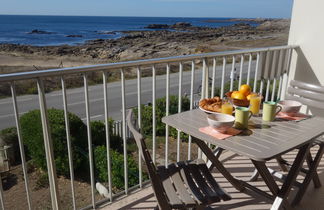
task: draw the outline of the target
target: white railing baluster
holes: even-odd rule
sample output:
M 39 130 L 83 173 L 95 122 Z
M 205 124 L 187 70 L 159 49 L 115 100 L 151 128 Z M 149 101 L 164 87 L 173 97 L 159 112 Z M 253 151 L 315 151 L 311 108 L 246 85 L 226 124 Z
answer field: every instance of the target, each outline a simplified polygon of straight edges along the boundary
M 153 129 L 152 138 L 152 149 L 153 151 L 152 158 L 154 164 L 156 160 L 156 69 L 154 65 L 153 64 L 152 71 L 152 125 Z
M 283 78 L 282 80 L 283 76 L 281 74 L 280 76 L 279 85 L 277 97 L 277 100 L 281 100 L 281 94 L 282 88 L 282 84 Z
M 18 140 L 20 152 L 21 160 L 22 164 L 22 168 L 24 177 L 26 194 L 27 198 L 28 209 L 31 210 L 32 208 L 31 198 L 30 196 L 29 181 L 28 176 L 26 163 L 26 159 L 24 147 L 21 132 L 21 127 L 19 117 L 19 112 L 17 102 L 16 92 L 14 83 L 11 83 L 11 90 L 13 106 L 14 110 L 15 118 L 17 133 Z
M 258 51 L 256 61 L 255 72 L 254 81 L 253 92 L 256 92 L 257 86 L 258 73 L 259 65 L 260 54 Z
M 121 69 L 121 83 L 122 101 L 122 128 L 123 134 L 122 132 L 123 141 L 123 145 L 124 163 L 124 183 L 125 193 L 127 196 L 128 192 L 128 170 L 127 151 L 127 147 L 126 128 L 126 109 L 125 90 L 125 78 L 124 71 L 125 70 Z
M 271 101 L 274 101 L 275 91 L 276 93 L 276 78 L 274 78 L 273 81 L 273 86 L 272 90 Z
M 179 84 L 178 95 L 178 113 L 181 113 L 182 109 L 181 111 L 182 101 L 182 79 L 183 69 L 183 65 L 180 61 L 179 66 L 179 79 L 178 86 Z M 180 137 L 181 131 L 179 130 L 177 130 L 177 162 L 181 161 L 180 160 L 180 141 L 181 141 Z
M 62 95 L 64 112 L 65 126 L 66 132 L 67 146 L 68 152 L 68 156 L 70 172 L 71 191 L 72 195 L 72 199 L 73 209 L 75 210 L 76 208 L 75 192 L 74 181 L 74 174 L 73 157 L 71 143 L 70 126 L 68 114 L 67 101 L 66 90 L 65 81 L 63 77 L 61 77 Z
M 0 204 L 1 210 L 5 210 L 4 202 L 3 187 L 2 182 L 2 178 L 0 181 Z
M 249 57 L 248 69 L 247 76 L 247 83 L 249 86 L 250 82 L 250 77 L 252 62 L 252 55 L 250 52 Z
M 263 94 L 264 80 L 262 79 L 261 78 L 260 87 L 259 93 L 263 95 Z M 265 101 L 266 101 L 266 100 L 265 99 Z
M 236 75 L 234 74 L 235 70 L 236 59 L 235 56 L 232 56 L 232 66 L 230 78 L 230 91 L 233 91 L 233 86 L 234 78 Z
M 90 111 L 89 100 L 88 79 L 86 74 L 83 75 L 84 83 L 84 87 L 85 101 L 86 119 L 87 130 L 88 144 L 88 151 L 90 167 L 90 176 L 91 186 L 92 206 L 94 210 L 96 206 L 95 203 L 95 189 L 94 170 L 93 149 L 92 148 L 92 138 L 90 120 Z
M 107 164 L 107 173 L 109 197 L 111 203 L 112 201 L 112 177 L 111 166 L 110 143 L 110 137 L 109 120 L 108 98 L 108 88 L 107 83 L 108 79 L 107 72 L 103 72 L 103 86 L 104 100 L 104 104 L 105 122 L 105 127 L 106 133 L 105 131 L 106 142 L 106 146 Z
M 141 71 L 140 67 L 137 67 L 137 89 L 138 95 L 137 93 L 138 109 L 138 127 L 141 133 L 142 126 L 141 103 Z M 142 151 L 138 149 L 139 155 L 139 161 L 138 159 L 139 165 L 139 185 L 141 189 L 142 187 Z
M 215 91 L 216 75 L 216 63 L 217 65 L 216 60 L 216 58 L 213 58 L 213 65 L 212 72 L 213 70 L 212 75 L 212 82 L 211 93 L 211 97 L 214 97 L 215 95 Z
M 207 62 L 205 58 L 204 57 L 203 62 L 202 76 L 201 93 L 201 99 L 208 98 L 208 85 L 209 81 L 208 83 L 209 78 L 208 75 Z
M 270 79 L 267 79 L 266 93 L 265 100 L 266 101 L 268 101 L 269 97 L 270 81 Z
M 192 110 L 194 105 L 194 90 L 195 74 L 195 64 L 193 60 L 191 63 L 191 79 L 190 96 L 190 110 Z M 188 160 L 192 159 L 191 158 L 191 150 L 192 138 L 193 137 L 189 136 L 188 145 Z
M 289 74 L 291 61 L 291 57 L 292 55 L 293 49 L 289 49 L 288 51 L 287 49 L 287 55 L 285 64 L 286 72 L 284 79 L 282 89 L 283 87 L 283 93 L 287 93 L 286 92 L 288 86 Z M 285 95 L 283 94 L 282 96 L 284 97 L 281 99 L 285 99 Z
M 242 54 L 241 57 L 240 69 L 239 78 L 239 83 L 238 88 L 241 86 L 242 82 L 243 69 L 244 61 L 244 54 Z
M 223 64 L 222 71 L 221 86 L 221 92 L 220 97 L 223 98 L 224 94 L 224 90 L 225 76 L 226 62 L 226 57 L 223 57 Z
M 37 80 L 37 84 L 39 100 L 40 109 L 42 125 L 43 130 L 44 144 L 48 172 L 48 176 L 50 187 L 50 193 L 51 197 L 52 209 L 60 209 L 59 194 L 58 190 L 57 179 L 56 168 L 54 158 L 53 143 L 51 138 L 51 134 L 48 117 L 45 93 L 43 82 L 39 77 Z
M 166 69 L 166 116 L 169 116 L 169 101 L 170 97 L 169 95 L 170 83 L 170 64 L 167 64 Z M 170 126 L 166 125 L 165 146 L 165 166 L 168 167 L 168 155 L 169 153 L 168 149 L 169 145 L 169 127 Z

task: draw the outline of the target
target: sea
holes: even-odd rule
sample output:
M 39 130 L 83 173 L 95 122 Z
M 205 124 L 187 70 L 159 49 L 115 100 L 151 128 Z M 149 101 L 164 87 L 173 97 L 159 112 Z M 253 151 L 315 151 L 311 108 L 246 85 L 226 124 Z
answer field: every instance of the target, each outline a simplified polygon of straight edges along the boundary
M 125 31 L 154 30 L 144 28 L 150 24 L 174 24 L 178 22 L 185 22 L 190 23 L 194 26 L 201 26 L 217 28 L 218 27 L 227 26 L 238 23 L 237 21 L 229 21 L 233 18 L 197 18 L 165 17 L 123 17 L 101 16 L 60 16 L 6 15 L 0 15 L 0 43 L 8 43 L 25 45 L 44 46 L 67 45 L 79 45 L 84 43 L 89 40 L 102 39 L 116 39 L 126 35 L 122 32 Z M 242 21 L 252 25 L 256 25 L 254 22 Z

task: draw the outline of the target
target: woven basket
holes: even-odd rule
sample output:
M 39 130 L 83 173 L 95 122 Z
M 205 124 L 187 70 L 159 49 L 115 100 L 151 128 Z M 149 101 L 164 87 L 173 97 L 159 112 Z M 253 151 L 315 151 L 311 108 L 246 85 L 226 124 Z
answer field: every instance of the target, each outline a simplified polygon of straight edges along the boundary
M 231 98 L 231 96 L 232 92 L 228 92 L 225 94 L 227 97 L 232 103 L 233 104 L 236 106 L 244 107 L 248 107 L 250 104 L 249 100 L 246 99 L 244 100 L 235 99 Z

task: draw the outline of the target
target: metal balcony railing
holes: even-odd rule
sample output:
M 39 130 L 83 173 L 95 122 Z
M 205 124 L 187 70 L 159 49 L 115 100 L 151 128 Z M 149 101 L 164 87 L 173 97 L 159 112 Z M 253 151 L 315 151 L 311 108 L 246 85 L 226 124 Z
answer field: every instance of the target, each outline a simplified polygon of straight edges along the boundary
M 37 84 L 39 107 L 41 116 L 51 198 L 53 209 L 61 209 L 59 198 L 59 192 L 54 159 L 53 146 L 47 112 L 47 100 L 44 87 L 44 77 L 56 77 L 60 78 L 64 112 L 70 172 L 72 199 L 74 210 L 76 206 L 72 153 L 68 113 L 69 109 L 67 98 L 66 76 L 82 74 L 86 119 L 90 169 L 91 199 L 91 205 L 84 208 L 97 208 L 101 203 L 113 202 L 115 198 L 121 194 L 127 195 L 130 191 L 128 181 L 127 158 L 127 130 L 125 121 L 126 115 L 126 103 L 128 99 L 125 92 L 126 85 L 125 74 L 136 68 L 137 91 L 138 125 L 142 126 L 142 111 L 140 105 L 144 103 L 142 99 L 143 91 L 142 86 L 143 82 L 142 73 L 143 68 L 151 68 L 152 75 L 149 79 L 152 85 L 151 93 L 152 113 L 152 147 L 153 161 L 156 161 L 156 103 L 157 95 L 156 88 L 157 66 L 165 70 L 163 74 L 165 78 L 166 116 L 170 114 L 170 93 L 176 91 L 178 96 L 178 112 L 181 112 L 182 98 L 185 94 L 183 87 L 184 79 L 183 75 L 185 70 L 190 71 L 190 86 L 188 95 L 190 100 L 190 109 L 194 108 L 198 98 L 214 97 L 216 93 L 215 89 L 219 88 L 220 97 L 224 96 L 226 83 L 229 83 L 230 90 L 234 89 L 235 80 L 238 80 L 239 87 L 244 82 L 252 86 L 254 92 L 265 92 L 265 100 L 275 101 L 285 94 L 288 77 L 291 53 L 297 46 L 280 46 L 275 47 L 230 51 L 172 57 L 104 64 L 69 68 L 7 74 L 0 75 L 0 83 L 10 83 L 15 120 L 17 131 L 28 206 L 29 209 L 33 209 L 32 200 L 28 178 L 25 155 L 22 137 L 15 82 L 21 80 L 35 80 Z M 95 182 L 92 140 L 90 125 L 91 116 L 89 98 L 88 74 L 94 72 L 101 72 L 102 78 L 104 117 L 106 128 L 107 163 L 108 173 L 108 182 L 107 186 L 109 197 L 100 201 L 95 200 Z M 109 87 L 108 89 L 109 72 L 120 72 L 121 94 L 122 101 L 120 105 L 122 112 L 121 121 L 116 123 L 113 132 L 120 134 L 123 138 L 124 170 L 124 189 L 122 193 L 112 194 L 112 182 L 110 144 L 108 122 L 110 111 L 108 104 Z M 177 86 L 170 86 L 171 66 L 178 65 L 178 81 Z M 165 164 L 169 164 L 169 128 L 166 126 L 165 143 Z M 143 188 L 142 163 L 139 158 L 139 183 L 134 188 Z M 180 161 L 180 149 L 181 145 L 180 132 L 178 130 L 177 141 L 177 161 Z M 189 136 L 187 159 L 191 159 L 191 140 Z M 2 208 L 5 209 L 3 191 L 1 184 L 0 195 Z M 200 93 L 196 94 L 195 87 L 197 81 L 201 84 Z M 230 76 L 236 71 L 236 77 Z M 191 68 L 185 69 L 184 65 Z M 19 104 L 20 108 L 25 104 Z M 272 84 L 273 89 L 269 90 Z

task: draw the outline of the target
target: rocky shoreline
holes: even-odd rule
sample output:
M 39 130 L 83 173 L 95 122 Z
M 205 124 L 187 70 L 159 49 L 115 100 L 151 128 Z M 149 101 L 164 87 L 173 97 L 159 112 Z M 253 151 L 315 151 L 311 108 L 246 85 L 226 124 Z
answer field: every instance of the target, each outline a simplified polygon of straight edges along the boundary
M 111 62 L 172 56 L 236 49 L 267 46 L 280 45 L 287 43 L 288 32 L 290 20 L 284 19 L 244 19 L 244 22 L 225 27 L 218 28 L 200 27 L 195 27 L 187 23 L 176 23 L 172 25 L 164 25 L 154 24 L 146 26 L 149 28 L 160 29 L 151 31 L 133 31 L 111 32 L 109 33 L 123 33 L 123 37 L 116 39 L 100 39 L 88 41 L 82 45 L 74 46 L 65 45 L 59 46 L 36 46 L 12 44 L 0 44 L 0 54 L 45 59 L 54 58 L 62 60 L 76 59 L 87 62 L 96 63 Z M 245 21 L 255 22 L 260 23 L 256 28 Z M 243 19 L 233 19 L 233 21 L 243 21 Z M 42 33 L 42 31 L 34 30 L 34 33 Z M 70 35 L 77 37 L 77 34 Z

